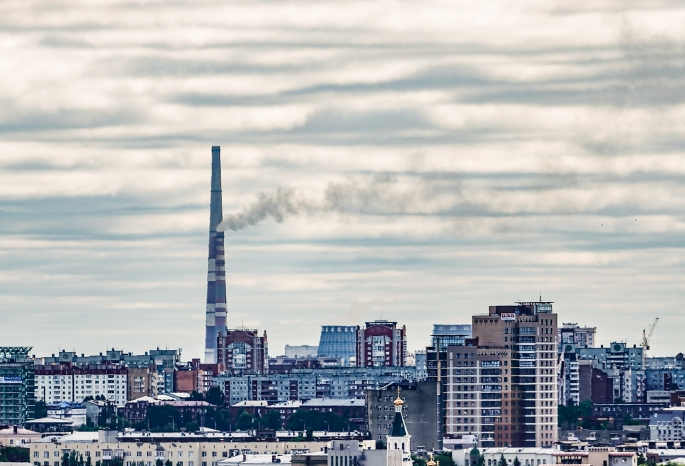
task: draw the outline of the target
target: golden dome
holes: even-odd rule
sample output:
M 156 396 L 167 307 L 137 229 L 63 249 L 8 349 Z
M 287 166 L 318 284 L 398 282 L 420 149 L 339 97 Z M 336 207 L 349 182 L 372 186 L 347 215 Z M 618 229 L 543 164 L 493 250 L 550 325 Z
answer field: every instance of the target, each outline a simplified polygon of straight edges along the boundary
M 400 389 L 398 386 L 397 393 L 397 397 L 393 402 L 394 405 L 397 406 L 401 406 L 405 403 L 403 401 L 400 397 Z
M 433 456 L 431 453 L 431 459 L 428 461 L 426 466 L 435 466 L 438 464 L 434 461 Z

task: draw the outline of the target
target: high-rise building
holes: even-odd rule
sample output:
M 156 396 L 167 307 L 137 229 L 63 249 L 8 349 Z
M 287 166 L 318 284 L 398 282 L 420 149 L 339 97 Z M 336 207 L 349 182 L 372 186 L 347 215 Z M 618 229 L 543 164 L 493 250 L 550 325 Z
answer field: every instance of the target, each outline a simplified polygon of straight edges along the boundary
M 475 434 L 481 447 L 548 447 L 557 441 L 557 399 L 556 356 L 557 316 L 552 311 L 552 302 L 528 302 L 510 306 L 490 306 L 488 314 L 472 316 L 473 337 L 465 341 L 465 346 L 451 346 L 447 348 L 448 381 L 444 394 L 446 409 L 445 436 L 450 437 L 466 434 Z
M 397 329 L 397 322 L 392 322 L 385 320 L 378 320 L 371 322 L 366 322 L 365 328 L 357 327 L 356 334 L 356 367 L 400 367 L 406 365 L 407 347 L 406 326 Z
M 257 329 L 238 328 L 238 329 L 228 329 L 225 334 L 220 331 L 217 340 L 217 345 L 218 363 L 223 366 L 228 373 L 235 374 L 251 374 L 262 375 L 267 373 L 268 369 L 268 343 L 266 330 L 261 337 Z
M 351 365 L 351 361 L 355 358 L 356 350 L 356 336 L 357 326 L 322 326 L 321 334 L 318 349 L 318 356 L 336 358 L 342 360 L 342 365 L 347 366 Z
M 571 344 L 578 348 L 594 348 L 595 346 L 596 327 L 581 327 L 576 323 L 564 323 L 562 327 L 558 331 L 559 337 L 558 339 L 560 351 L 563 345 Z
M 0 347 L 0 424 L 9 425 L 20 425 L 35 417 L 34 360 L 28 355 L 32 347 Z
M 226 294 L 225 271 L 224 240 L 224 232 L 219 230 L 219 226 L 223 219 L 222 208 L 222 197 L 220 151 L 220 146 L 212 146 L 212 167 L 210 209 L 209 242 L 207 287 L 206 322 L 205 363 L 214 365 L 217 361 L 217 337 L 220 331 L 226 334 Z
M 472 334 L 472 326 L 469 324 L 458 325 L 450 324 L 433 324 L 432 347 L 435 348 L 440 347 L 440 351 L 445 351 L 448 346 L 463 346 L 466 338 L 470 338 Z

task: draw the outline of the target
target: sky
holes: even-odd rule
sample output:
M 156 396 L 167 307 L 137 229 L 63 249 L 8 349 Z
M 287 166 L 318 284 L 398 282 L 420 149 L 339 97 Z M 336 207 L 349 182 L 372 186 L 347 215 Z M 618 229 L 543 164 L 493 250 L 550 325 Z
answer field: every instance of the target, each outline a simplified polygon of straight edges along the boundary
M 553 302 L 560 321 L 597 327 L 597 342 L 625 341 L 636 345 L 657 316 L 651 355 L 672 355 L 682 351 L 685 234 L 685 4 L 657 0 L 493 1 L 426 0 L 122 1 L 0 1 L 0 344 L 33 346 L 35 355 L 49 355 L 63 349 L 92 354 L 112 347 L 138 353 L 157 347 L 181 348 L 184 360 L 203 354 L 211 145 L 222 146 L 229 327 L 246 326 L 268 331 L 270 355 L 281 355 L 285 344 L 317 344 L 321 325 L 359 325 L 380 317 L 406 325 L 410 351 L 427 346 L 433 324 L 470 323 L 473 313 L 487 313 L 489 305 L 541 299 Z

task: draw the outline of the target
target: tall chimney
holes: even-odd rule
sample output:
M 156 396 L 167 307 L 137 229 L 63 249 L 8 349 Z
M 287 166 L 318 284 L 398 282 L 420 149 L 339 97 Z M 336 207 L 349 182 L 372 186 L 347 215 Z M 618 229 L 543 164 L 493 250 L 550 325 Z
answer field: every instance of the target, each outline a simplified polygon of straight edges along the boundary
M 223 218 L 222 209 L 222 198 L 220 152 L 220 146 L 212 146 L 212 164 L 211 187 L 208 268 L 206 323 L 205 364 L 215 364 L 217 360 L 217 335 L 219 331 L 226 335 L 226 296 L 225 273 L 224 240 L 224 231 L 216 231 Z

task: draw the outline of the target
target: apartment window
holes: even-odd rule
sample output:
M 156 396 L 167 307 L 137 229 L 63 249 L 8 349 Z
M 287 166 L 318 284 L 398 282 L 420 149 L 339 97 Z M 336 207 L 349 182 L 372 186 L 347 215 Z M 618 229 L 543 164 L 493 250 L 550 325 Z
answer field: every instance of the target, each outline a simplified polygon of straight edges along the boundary
M 59 451 L 55 451 L 53 456 L 57 457 L 61 456 L 60 455 Z
M 33 455 L 36 459 L 37 458 L 39 457 L 39 452 L 37 451 L 35 451 Z

